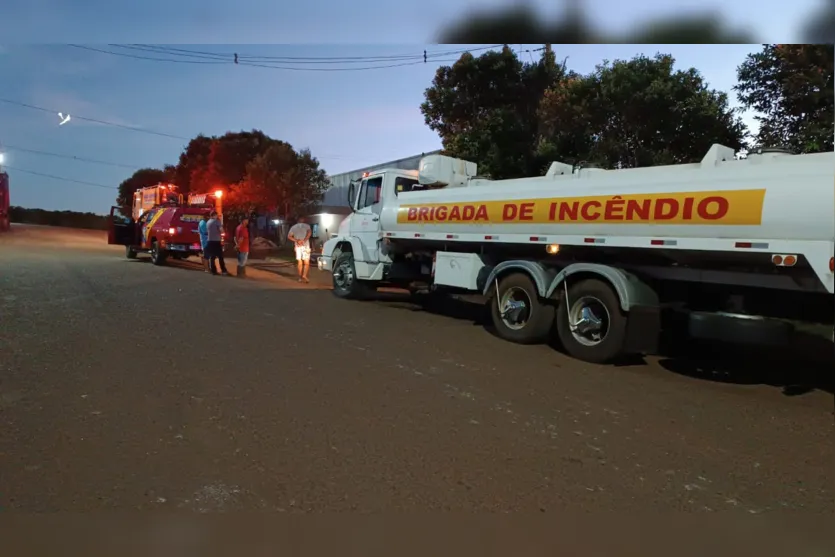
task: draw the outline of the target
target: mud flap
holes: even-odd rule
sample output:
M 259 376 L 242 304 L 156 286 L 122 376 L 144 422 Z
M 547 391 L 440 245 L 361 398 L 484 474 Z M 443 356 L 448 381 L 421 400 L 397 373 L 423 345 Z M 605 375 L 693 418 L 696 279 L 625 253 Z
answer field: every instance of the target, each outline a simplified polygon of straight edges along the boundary
M 624 352 L 634 354 L 652 354 L 658 351 L 661 326 L 661 311 L 657 306 L 632 306 L 628 313 L 626 336 L 624 343 Z

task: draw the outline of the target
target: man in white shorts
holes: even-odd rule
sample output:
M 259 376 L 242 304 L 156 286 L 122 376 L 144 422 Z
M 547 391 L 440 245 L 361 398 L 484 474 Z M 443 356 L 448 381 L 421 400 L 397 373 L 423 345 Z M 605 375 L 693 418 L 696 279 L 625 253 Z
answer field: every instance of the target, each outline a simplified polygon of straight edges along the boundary
M 311 251 L 310 244 L 310 239 L 312 232 L 311 228 L 306 222 L 304 218 L 299 218 L 298 222 L 291 227 L 288 234 L 288 239 L 294 243 L 295 247 L 295 255 L 298 267 L 299 282 L 309 282 L 308 276 Z

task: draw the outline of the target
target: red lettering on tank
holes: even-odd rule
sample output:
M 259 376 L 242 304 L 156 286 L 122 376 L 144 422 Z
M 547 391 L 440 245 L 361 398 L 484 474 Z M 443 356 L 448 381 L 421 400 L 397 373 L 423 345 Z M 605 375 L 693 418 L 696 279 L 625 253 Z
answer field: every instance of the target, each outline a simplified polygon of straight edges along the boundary
M 519 211 L 519 207 L 513 204 L 505 204 L 503 208 L 502 215 L 502 221 L 511 221 L 516 219 Z
M 519 207 L 519 212 L 518 219 L 524 221 L 529 221 L 533 220 L 533 215 L 535 204 L 531 202 L 522 203 Z
M 654 220 L 668 220 L 672 219 L 677 215 L 679 208 L 679 204 L 678 200 L 671 198 L 662 198 L 656 200 L 654 215 Z
M 626 204 L 626 209 L 625 220 L 629 221 L 638 220 L 649 220 L 651 212 L 651 200 L 646 199 L 641 201 L 635 200 L 628 200 Z
M 489 221 L 489 217 L 488 213 L 487 208 L 484 204 L 480 204 L 478 208 L 475 215 L 474 220 L 479 221 Z
M 605 220 L 624 220 L 623 211 L 625 202 L 621 196 L 615 196 L 611 199 L 607 200 L 605 204 L 604 215 Z
M 549 204 L 548 221 L 552 221 L 556 220 L 556 214 L 558 206 L 558 202 L 552 202 Z
M 596 220 L 600 218 L 600 213 L 601 203 L 597 201 L 592 200 L 587 202 L 582 205 L 580 212 L 584 220 Z M 591 209 L 597 209 L 594 213 L 590 212 Z
M 693 212 L 694 198 L 690 197 L 685 198 L 682 210 L 682 216 L 681 214 L 683 220 L 692 220 Z
M 474 219 L 475 213 L 475 207 L 471 205 L 464 205 L 462 211 L 462 221 L 470 221 Z
M 719 220 L 725 217 L 729 211 L 729 202 L 727 198 L 716 196 L 711 196 L 700 201 L 697 207 L 697 213 L 699 217 L 705 220 Z
M 437 220 L 443 221 L 447 220 L 448 214 L 448 210 L 446 206 L 439 206 L 436 210 L 436 216 Z
M 460 206 L 456 205 L 454 205 L 451 210 L 449 216 L 448 220 L 452 221 L 453 220 L 460 221 L 461 219 L 461 210 Z
M 418 220 L 421 221 L 428 221 L 429 219 L 429 208 L 427 207 L 420 207 L 419 210 L 419 215 Z
M 569 203 L 565 202 L 561 202 L 559 208 L 559 221 L 577 221 L 579 214 L 579 202 L 573 202 Z

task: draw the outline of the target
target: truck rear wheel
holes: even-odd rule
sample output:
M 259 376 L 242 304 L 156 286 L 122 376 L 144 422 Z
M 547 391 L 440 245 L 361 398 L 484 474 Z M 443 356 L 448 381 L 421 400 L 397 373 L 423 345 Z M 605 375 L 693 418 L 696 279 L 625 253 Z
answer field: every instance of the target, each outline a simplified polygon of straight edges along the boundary
M 490 310 L 493 326 L 498 336 L 506 340 L 521 344 L 532 344 L 544 342 L 553 328 L 555 313 L 554 306 L 543 301 L 539 296 L 535 283 L 526 273 L 513 273 L 499 281 L 498 293 L 494 292 L 489 298 Z
M 607 363 L 623 354 L 626 336 L 627 316 L 621 309 L 618 296 L 608 284 L 596 279 L 583 280 L 568 288 L 568 296 L 564 297 L 557 311 L 557 333 L 564 348 L 569 355 L 580 360 L 592 363 Z
M 337 297 L 345 299 L 361 299 L 369 295 L 373 289 L 370 286 L 356 278 L 356 272 L 354 262 L 353 254 L 349 252 L 345 252 L 339 254 L 333 265 L 332 278 L 333 276 L 333 292 Z
M 165 262 L 167 257 L 167 253 L 164 249 L 160 248 L 158 242 L 154 240 L 151 247 L 151 258 L 154 265 L 163 265 Z

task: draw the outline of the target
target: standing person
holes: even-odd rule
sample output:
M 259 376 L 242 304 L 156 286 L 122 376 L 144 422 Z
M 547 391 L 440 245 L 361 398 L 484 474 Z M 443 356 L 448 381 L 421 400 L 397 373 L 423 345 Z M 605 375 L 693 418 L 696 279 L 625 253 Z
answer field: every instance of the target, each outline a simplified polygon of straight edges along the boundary
M 209 212 L 203 214 L 202 218 L 198 225 L 198 232 L 200 239 L 202 254 L 201 252 L 201 257 L 204 268 L 204 272 L 210 272 L 209 266 L 210 258 L 207 223 L 209 219 Z
M 207 223 L 208 239 L 208 246 L 210 254 L 210 260 L 209 265 L 210 271 L 213 275 L 217 275 L 217 269 L 215 265 L 215 260 L 219 259 L 222 276 L 229 276 L 223 256 L 222 237 L 222 224 L 218 216 L 217 211 L 213 210 Z
M 236 229 L 235 234 L 235 245 L 237 252 L 237 257 L 238 263 L 236 276 L 241 277 L 246 277 L 246 264 L 250 250 L 249 219 L 245 215 Z
M 295 254 L 297 261 L 298 268 L 299 282 L 309 282 L 308 278 L 310 257 L 311 252 L 310 247 L 310 239 L 312 232 L 311 227 L 306 223 L 306 219 L 302 217 L 290 229 L 287 238 L 295 243 Z

